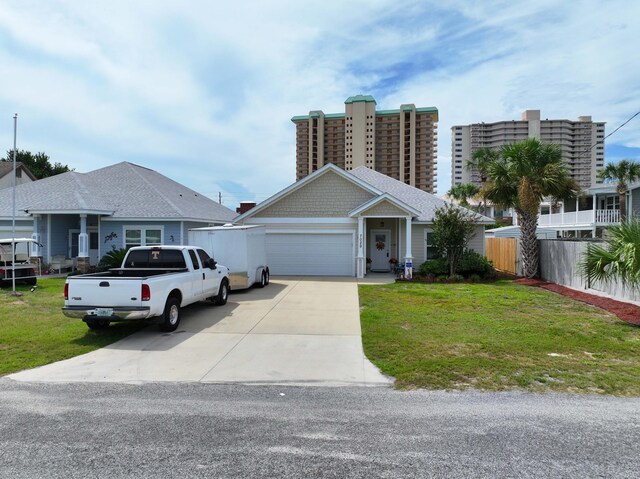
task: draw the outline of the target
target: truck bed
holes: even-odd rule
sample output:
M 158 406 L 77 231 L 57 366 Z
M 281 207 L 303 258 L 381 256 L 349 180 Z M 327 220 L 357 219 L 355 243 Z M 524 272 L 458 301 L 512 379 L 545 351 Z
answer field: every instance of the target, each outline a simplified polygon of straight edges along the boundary
M 190 271 L 186 268 L 164 268 L 160 269 L 156 268 L 113 268 L 104 272 L 87 274 L 81 275 L 82 278 L 91 279 L 91 278 L 100 279 L 109 278 L 118 279 L 135 278 L 142 279 L 160 275 L 180 273 Z

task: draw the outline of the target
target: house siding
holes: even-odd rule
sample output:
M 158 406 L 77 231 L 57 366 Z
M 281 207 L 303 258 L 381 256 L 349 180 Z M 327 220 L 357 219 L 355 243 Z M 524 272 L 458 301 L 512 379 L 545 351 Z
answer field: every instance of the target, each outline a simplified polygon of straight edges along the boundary
M 77 215 L 52 215 L 51 221 L 50 248 L 50 252 L 51 256 L 62 255 L 69 258 L 69 230 L 76 229 L 80 230 L 80 217 Z
M 213 224 L 214 223 L 204 222 L 183 222 L 183 244 L 187 245 L 189 242 L 188 237 L 188 233 L 189 229 L 207 227 Z
M 291 193 L 265 209 L 256 213 L 253 217 L 295 217 L 299 218 L 308 217 L 347 217 L 349 212 L 372 198 L 373 194 L 333 172 L 330 171 Z
M 407 213 L 396 206 L 385 200 L 379 203 L 364 211 L 361 216 L 371 217 L 380 216 L 399 216 L 404 217 L 408 215 Z
M 125 247 L 124 227 L 140 227 L 161 226 L 163 229 L 163 244 L 168 245 L 180 245 L 180 221 L 168 222 L 170 221 L 106 221 L 103 219 L 100 230 L 101 240 L 100 250 L 103 255 L 112 249 L 120 249 Z

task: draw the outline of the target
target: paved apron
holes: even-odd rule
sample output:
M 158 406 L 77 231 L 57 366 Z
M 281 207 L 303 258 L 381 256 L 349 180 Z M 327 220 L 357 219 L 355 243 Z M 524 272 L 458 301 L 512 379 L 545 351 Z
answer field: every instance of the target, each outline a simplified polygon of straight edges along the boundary
M 161 333 L 155 325 L 100 350 L 49 365 L 13 374 L 10 378 L 21 381 L 66 382 L 121 382 L 130 383 L 172 381 L 181 382 L 225 382 L 322 385 L 382 385 L 390 383 L 364 356 L 361 338 L 357 284 L 353 278 L 276 278 L 264 289 L 252 289 L 230 295 L 228 304 L 221 307 L 202 302 L 184 309 L 180 326 L 174 333 Z

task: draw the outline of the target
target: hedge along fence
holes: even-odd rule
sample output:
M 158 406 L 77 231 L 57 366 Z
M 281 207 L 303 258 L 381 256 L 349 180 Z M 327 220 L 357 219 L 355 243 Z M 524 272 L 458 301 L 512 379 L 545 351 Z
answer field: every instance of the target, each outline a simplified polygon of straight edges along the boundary
M 640 301 L 640 288 L 633 289 L 625 286 L 619 281 L 613 281 L 608 283 L 598 282 L 587 284 L 581 275 L 579 266 L 588 245 L 594 241 L 576 241 L 544 239 L 539 241 L 540 249 L 540 269 L 541 279 L 577 289 L 598 291 L 622 300 Z

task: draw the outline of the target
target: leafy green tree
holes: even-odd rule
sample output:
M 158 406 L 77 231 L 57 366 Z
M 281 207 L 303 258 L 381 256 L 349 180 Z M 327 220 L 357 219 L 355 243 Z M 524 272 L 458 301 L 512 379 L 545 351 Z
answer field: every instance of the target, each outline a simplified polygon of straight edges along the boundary
M 33 174 L 38 179 L 45 178 L 69 171 L 73 171 L 67 166 L 57 162 L 55 163 L 51 163 L 49 156 L 42 152 L 34 154 L 25 150 L 18 150 L 16 154 L 16 161 L 24 164 Z M 13 150 L 8 150 L 5 158 L 0 159 L 0 161 L 7 162 L 13 162 Z
M 589 244 L 580 265 L 583 277 L 589 282 L 602 281 L 606 282 L 616 279 L 633 287 L 640 287 L 640 219 L 632 219 L 607 228 L 608 234 L 605 245 Z
M 448 204 L 447 206 L 436 209 L 434 219 L 431 235 L 433 245 L 438 251 L 446 257 L 449 273 L 449 277 L 453 277 L 456 272 L 458 264 L 469 242 L 475 233 L 475 227 L 476 215 L 466 210 Z
M 471 183 L 462 183 L 452 187 L 447 194 L 452 198 L 458 201 L 460 205 L 466 208 L 471 207 L 468 200 L 473 198 L 479 194 L 480 190 L 478 186 Z
M 620 221 L 625 222 L 627 215 L 626 195 L 628 191 L 629 184 L 640 179 L 640 164 L 631 160 L 625 159 L 616 164 L 612 163 L 608 163 L 605 168 L 601 171 L 600 176 L 604 181 L 617 181 L 616 190 L 619 196 L 620 210 Z
M 536 137 L 501 147 L 499 151 L 484 167 L 487 175 L 487 181 L 483 188 L 483 195 L 495 204 L 506 208 L 513 207 L 517 214 L 521 232 L 522 255 L 524 274 L 529 279 L 537 275 L 539 260 L 539 255 L 536 231 L 538 223 L 538 212 L 543 198 L 550 197 L 564 198 L 578 195 L 579 187 L 569 176 L 568 170 L 563 162 L 560 149 L 557 145 L 541 143 Z

